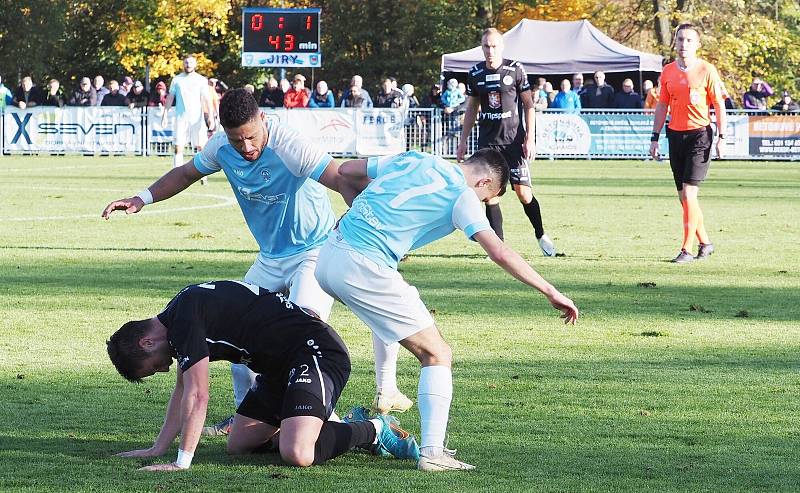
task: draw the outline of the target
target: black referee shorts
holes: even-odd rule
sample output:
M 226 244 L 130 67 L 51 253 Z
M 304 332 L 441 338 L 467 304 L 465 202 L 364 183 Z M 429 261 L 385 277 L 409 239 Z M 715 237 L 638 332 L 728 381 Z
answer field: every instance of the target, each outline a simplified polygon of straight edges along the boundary
M 709 168 L 713 135 L 711 125 L 702 128 L 685 131 L 677 131 L 667 128 L 667 135 L 669 147 L 669 158 L 675 184 L 678 191 L 683 190 L 683 184 L 698 185 L 705 180 Z

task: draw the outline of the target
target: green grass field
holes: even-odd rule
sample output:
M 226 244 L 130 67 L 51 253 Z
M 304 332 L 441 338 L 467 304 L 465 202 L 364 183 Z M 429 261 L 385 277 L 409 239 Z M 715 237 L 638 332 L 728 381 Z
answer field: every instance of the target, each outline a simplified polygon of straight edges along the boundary
M 706 261 L 681 266 L 668 263 L 679 247 L 681 212 L 666 164 L 606 161 L 537 161 L 533 173 L 547 228 L 564 257 L 542 258 L 522 211 L 512 196 L 504 200 L 507 241 L 582 309 L 579 325 L 566 327 L 542 297 L 506 275 L 458 233 L 413 254 L 400 267 L 407 280 L 417 286 L 455 352 L 453 403 L 449 446 L 479 469 L 471 473 L 428 475 L 417 472 L 413 464 L 351 453 L 320 467 L 299 469 L 282 466 L 277 456 L 227 457 L 222 438 L 202 440 L 190 472 L 153 474 L 137 472 L 136 468 L 156 461 L 113 458 L 113 453 L 150 445 L 157 434 L 175 374 L 153 376 L 141 385 L 129 384 L 115 373 L 105 353 L 105 339 L 126 320 L 155 315 L 182 286 L 211 279 L 241 278 L 255 257 L 255 246 L 222 175 L 134 216 L 117 215 L 107 222 L 98 217 L 107 201 L 137 192 L 169 168 L 166 158 L 1 157 L 0 163 L 0 491 L 294 491 L 298 492 L 489 491 L 595 492 L 612 491 L 799 491 L 800 479 L 800 166 L 787 163 L 715 163 L 702 190 L 702 205 L 717 253 Z M 371 400 L 374 389 L 369 331 L 340 304 L 329 320 L 347 342 L 353 357 L 353 376 L 338 405 L 339 412 Z M 210 418 L 226 417 L 232 406 L 228 364 L 213 363 Z M 409 354 L 400 356 L 399 385 L 410 396 L 416 395 L 417 364 Z M 420 432 L 416 407 L 401 417 L 405 427 Z M 163 460 L 174 460 L 175 446 Z

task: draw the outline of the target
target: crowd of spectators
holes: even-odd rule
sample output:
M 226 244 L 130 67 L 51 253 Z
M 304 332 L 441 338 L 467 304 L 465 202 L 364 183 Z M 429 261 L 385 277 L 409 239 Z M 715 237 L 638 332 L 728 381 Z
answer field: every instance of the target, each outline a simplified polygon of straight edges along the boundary
M 114 79 L 107 82 L 100 74 L 91 79 L 87 77 L 81 77 L 74 89 L 64 89 L 58 79 L 50 79 L 44 88 L 38 87 L 30 76 L 23 77 L 17 87 L 12 89 L 5 85 L 0 75 L 0 110 L 10 105 L 22 109 L 43 106 L 61 107 L 68 106 L 111 106 L 135 108 L 152 107 L 161 107 L 165 105 L 168 92 L 166 83 L 160 80 L 156 82 L 152 92 L 148 91 L 142 81 L 133 79 L 129 76 L 124 76 L 121 83 Z M 227 86 L 216 79 L 209 79 L 211 99 L 218 102 L 220 94 L 227 90 Z
M 311 87 L 306 87 L 306 76 L 296 72 L 290 80 L 269 76 L 257 94 L 254 86 L 248 84 L 244 87 L 256 96 L 260 106 L 271 108 L 283 107 L 288 108 L 439 108 L 450 121 L 463 113 L 466 101 L 466 90 L 464 84 L 450 78 L 442 88 L 434 83 L 420 101 L 415 95 L 415 86 L 404 83 L 399 89 L 396 77 L 388 76 L 383 79 L 373 98 L 364 86 L 362 76 L 354 75 L 343 90 L 331 88 L 325 80 L 319 80 Z M 92 79 L 83 76 L 74 90 L 65 89 L 57 79 L 50 79 L 44 88 L 38 87 L 30 76 L 23 77 L 18 86 L 12 88 L 5 86 L 0 76 L 0 109 L 12 105 L 23 109 L 38 106 L 114 106 L 134 108 L 165 106 L 168 84 L 162 80 L 156 80 L 151 92 L 144 83 L 129 76 L 106 82 L 102 75 L 97 75 Z M 592 74 L 592 81 L 584 85 L 584 74 L 578 73 L 560 81 L 556 90 L 553 83 L 539 76 L 532 86 L 534 105 L 537 109 L 551 108 L 575 113 L 584 109 L 655 109 L 660 88 L 650 80 L 645 80 L 640 93 L 635 90 L 634 81 L 624 78 L 619 91 L 606 82 L 605 74 L 600 70 Z M 741 107 L 748 110 L 786 112 L 800 111 L 798 105 L 787 91 L 783 91 L 780 99 L 769 107 L 768 99 L 776 93 L 768 83 L 759 78 L 754 78 L 748 91 L 742 95 Z M 214 78 L 209 78 L 209 93 L 216 105 L 228 86 Z M 723 87 L 726 107 L 733 110 L 739 106 Z

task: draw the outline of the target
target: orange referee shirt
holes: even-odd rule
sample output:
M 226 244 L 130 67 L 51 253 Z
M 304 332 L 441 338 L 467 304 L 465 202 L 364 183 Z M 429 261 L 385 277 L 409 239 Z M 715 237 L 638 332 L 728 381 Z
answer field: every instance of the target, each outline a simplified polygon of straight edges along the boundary
M 722 84 L 717 69 L 711 64 L 703 60 L 699 60 L 691 67 L 685 71 L 679 68 L 677 62 L 672 62 L 664 66 L 660 79 L 661 90 L 658 101 L 668 106 L 671 112 L 671 118 L 669 128 L 676 131 L 683 131 L 692 130 L 710 125 L 711 121 L 709 111 L 711 105 L 717 100 L 722 107 Z

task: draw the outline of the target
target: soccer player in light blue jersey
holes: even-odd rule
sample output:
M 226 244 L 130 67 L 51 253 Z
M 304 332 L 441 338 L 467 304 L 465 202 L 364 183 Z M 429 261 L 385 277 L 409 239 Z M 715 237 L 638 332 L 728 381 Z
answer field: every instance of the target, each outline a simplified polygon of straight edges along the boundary
M 502 155 L 494 149 L 481 149 L 465 161 L 456 165 L 432 155 L 413 151 L 390 157 L 349 161 L 341 165 L 338 173 L 358 181 L 371 180 L 365 190 L 357 196 L 321 250 L 315 274 L 322 289 L 343 302 L 386 344 L 398 342 L 415 355 L 422 365 L 418 390 L 418 403 L 421 421 L 421 455 L 417 468 L 427 471 L 467 470 L 475 467 L 455 459 L 454 453 L 443 448 L 452 396 L 451 349 L 442 337 L 416 289 L 407 283 L 397 271 L 397 263 L 408 252 L 445 236 L 459 228 L 470 239 L 477 241 L 493 261 L 519 280 L 541 292 L 568 323 L 574 323 L 580 315 L 575 304 L 545 280 L 514 251 L 504 244 L 491 228 L 483 212 L 482 204 L 503 193 L 509 178 L 509 169 Z
M 333 301 L 319 286 L 313 274 L 319 250 L 334 224 L 335 219 L 325 187 L 340 192 L 349 204 L 366 183 L 347 179 L 338 173 L 338 163 L 297 132 L 273 121 L 266 121 L 252 95 L 242 88 L 227 92 L 220 104 L 220 121 L 226 132 L 215 134 L 202 151 L 187 163 L 170 171 L 136 196 L 112 202 L 105 209 L 101 217 L 107 218 L 114 210 L 123 210 L 128 214 L 137 212 L 149 203 L 165 200 L 184 190 L 201 178 L 221 170 L 229 181 L 249 228 L 260 248 L 257 259 L 245 276 L 245 281 L 274 292 L 288 292 L 290 301 L 312 312 L 324 321 L 329 317 Z M 238 407 L 254 380 L 254 374 L 244 365 L 233 365 L 235 403 Z M 393 379 L 397 353 L 389 348 L 376 355 L 376 373 L 387 373 L 381 368 L 388 367 Z M 407 403 L 403 411 L 413 404 L 400 393 Z M 379 339 L 373 346 L 384 348 Z

